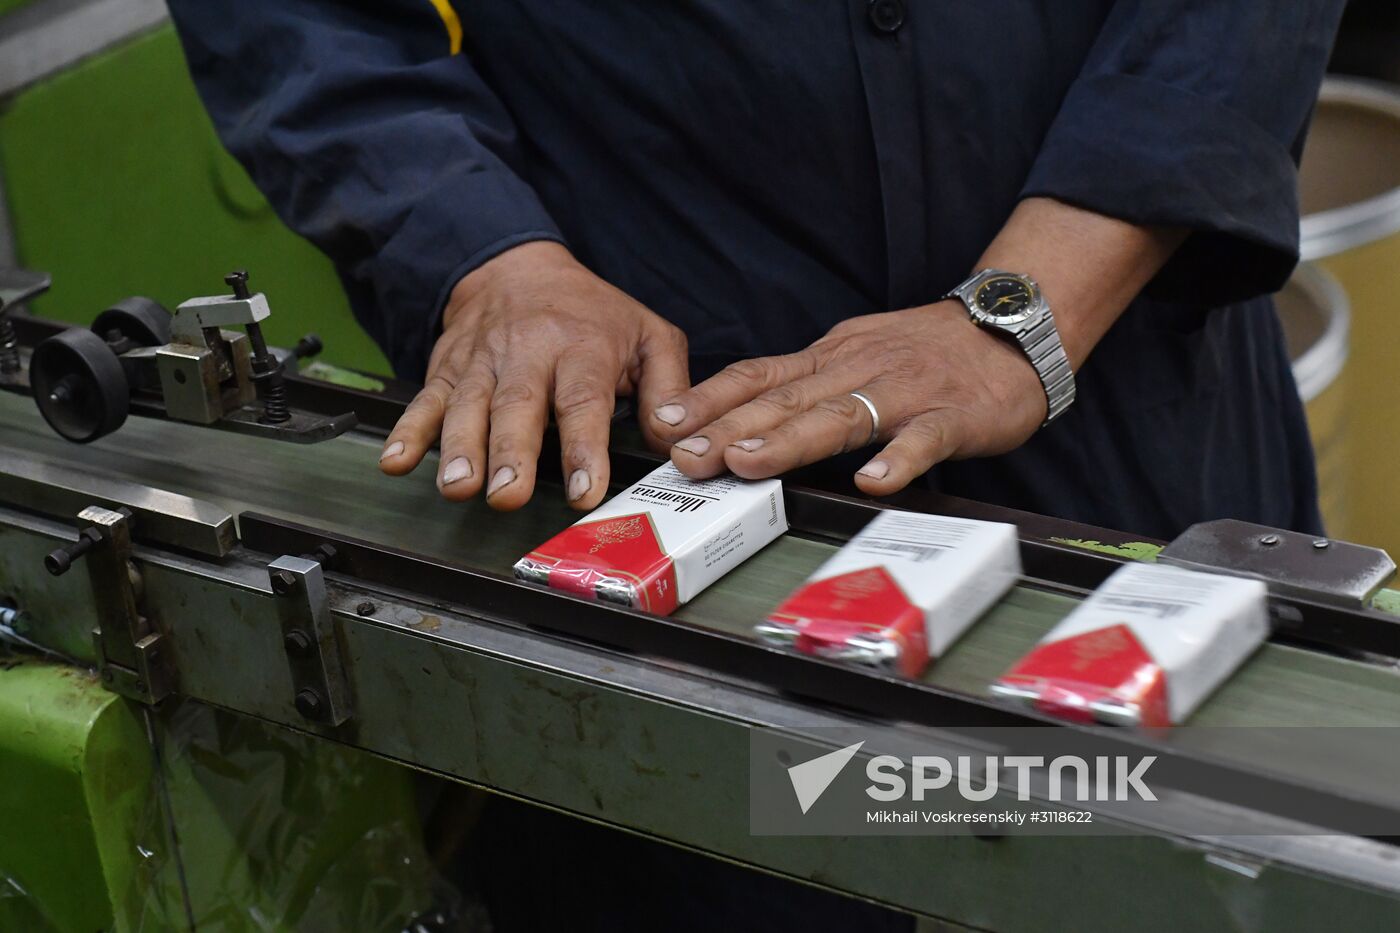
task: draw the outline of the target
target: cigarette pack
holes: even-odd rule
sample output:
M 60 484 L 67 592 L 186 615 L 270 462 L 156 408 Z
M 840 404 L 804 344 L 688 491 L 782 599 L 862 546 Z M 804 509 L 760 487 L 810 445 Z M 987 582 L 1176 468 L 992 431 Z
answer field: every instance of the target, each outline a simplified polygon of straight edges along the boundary
M 1125 725 L 1164 726 L 1181 722 L 1267 638 L 1269 627 L 1265 583 L 1153 564 L 1130 564 L 1118 570 L 991 687 L 993 693 L 1019 700 L 1045 712 L 1078 721 Z
M 1011 525 L 891 510 L 882 512 L 825 563 L 754 630 L 762 641 L 819 656 L 918 677 L 931 659 L 940 655 L 1017 581 L 1021 568 L 1016 529 Z
M 691 480 L 666 463 L 518 561 L 513 569 L 517 578 L 583 596 L 668 615 L 788 529 L 780 481 L 745 481 L 729 475 L 704 481 Z

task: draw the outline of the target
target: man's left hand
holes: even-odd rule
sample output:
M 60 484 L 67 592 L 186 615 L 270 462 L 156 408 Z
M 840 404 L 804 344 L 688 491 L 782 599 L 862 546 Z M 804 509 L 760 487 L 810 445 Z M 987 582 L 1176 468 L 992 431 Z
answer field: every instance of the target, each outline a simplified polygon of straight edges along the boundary
M 670 455 L 677 468 L 692 478 L 708 478 L 728 470 L 749 480 L 768 477 L 879 441 L 886 446 L 854 476 L 859 489 L 871 495 L 893 494 L 942 460 L 1001 454 L 1024 444 L 1044 420 L 1048 403 L 1037 375 L 1020 347 L 975 325 L 960 302 L 948 301 L 902 311 L 861 316 L 841 323 L 809 348 L 793 354 L 740 361 L 653 411 L 652 430 L 674 444 Z M 879 412 L 879 429 L 872 438 L 872 415 L 852 391 L 866 396 Z

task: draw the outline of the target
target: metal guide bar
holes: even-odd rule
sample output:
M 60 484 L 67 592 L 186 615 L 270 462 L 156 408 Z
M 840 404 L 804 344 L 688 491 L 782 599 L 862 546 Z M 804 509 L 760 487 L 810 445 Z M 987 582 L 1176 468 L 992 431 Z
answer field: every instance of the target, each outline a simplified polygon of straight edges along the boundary
M 1368 835 L 1368 827 L 1386 825 L 1396 812 L 1393 806 L 1208 757 L 1171 746 L 1148 733 L 1066 723 L 1029 710 L 916 682 L 881 676 L 818 659 L 779 651 L 746 639 L 631 610 L 568 596 L 491 574 L 425 559 L 394 549 L 252 513 L 242 513 L 239 522 L 245 547 L 268 554 L 290 554 L 330 544 L 337 556 L 326 565 L 329 572 L 469 609 L 470 614 L 490 621 L 536 629 L 637 654 L 658 656 L 762 685 L 882 721 L 900 721 L 941 728 L 1054 726 L 1057 754 L 1068 743 L 1092 747 L 1096 755 L 1158 755 L 1153 774 L 1164 786 L 1291 819 L 1299 812 L 1327 814 L 1325 825 L 1353 835 Z
M 133 514 L 133 535 L 139 540 L 217 558 L 225 556 L 237 542 L 233 519 L 228 512 L 208 502 L 46 461 L 0 450 L 0 502 L 28 511 L 69 522 L 83 509 L 95 504 L 114 509 L 125 506 Z

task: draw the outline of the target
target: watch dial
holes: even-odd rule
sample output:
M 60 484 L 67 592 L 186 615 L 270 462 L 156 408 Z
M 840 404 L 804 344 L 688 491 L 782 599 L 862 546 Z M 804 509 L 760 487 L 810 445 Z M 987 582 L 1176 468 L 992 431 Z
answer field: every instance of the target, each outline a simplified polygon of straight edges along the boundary
M 975 301 L 977 308 L 992 321 L 1012 323 L 1028 316 L 1034 305 L 1035 295 L 1030 285 L 1019 278 L 1011 276 L 1002 276 L 990 279 L 981 285 L 976 292 Z

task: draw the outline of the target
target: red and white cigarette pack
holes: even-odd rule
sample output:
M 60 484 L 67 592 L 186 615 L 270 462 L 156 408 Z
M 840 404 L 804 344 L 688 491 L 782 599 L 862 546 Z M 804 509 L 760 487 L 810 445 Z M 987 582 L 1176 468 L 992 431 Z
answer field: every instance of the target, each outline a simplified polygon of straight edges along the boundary
M 788 529 L 780 481 L 745 481 L 729 475 L 703 481 L 693 481 L 666 463 L 518 561 L 513 569 L 517 578 L 586 597 L 621 604 L 663 615 L 672 612 Z
M 1269 636 L 1269 623 L 1264 582 L 1152 564 L 1128 564 L 1118 570 L 991 687 L 993 693 L 1020 701 L 1052 714 L 1079 721 L 1123 725 L 1164 726 L 1182 722 Z
M 1012 525 L 889 510 L 880 513 L 754 629 L 762 641 L 810 654 L 918 676 L 933 657 L 939 656 L 1017 581 L 1021 568 L 1016 529 Z

